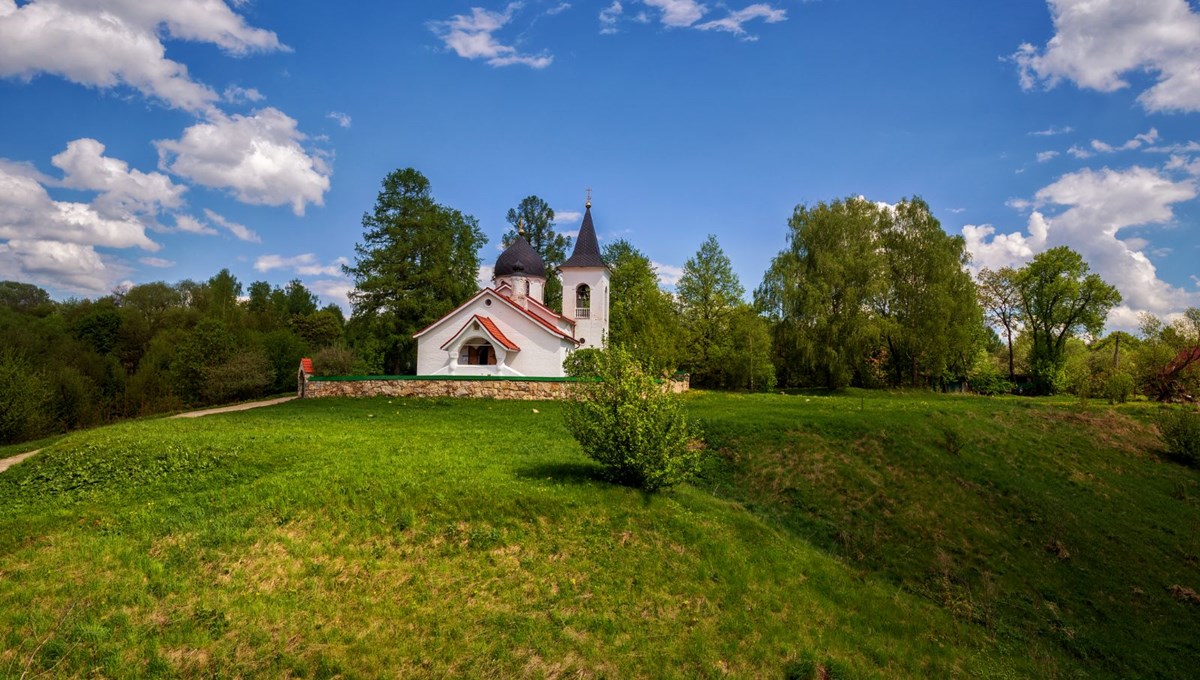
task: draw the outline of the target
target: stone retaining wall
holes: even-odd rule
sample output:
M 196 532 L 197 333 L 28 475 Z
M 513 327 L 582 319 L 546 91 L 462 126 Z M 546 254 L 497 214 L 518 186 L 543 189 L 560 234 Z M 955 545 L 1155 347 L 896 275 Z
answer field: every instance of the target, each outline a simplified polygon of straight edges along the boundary
M 519 378 L 507 379 L 485 378 L 460 378 L 448 379 L 432 377 L 313 377 L 309 372 L 311 365 L 302 364 L 298 374 L 298 396 L 302 398 L 341 397 L 431 397 L 486 398 L 513 400 L 554 400 L 567 398 L 575 381 L 571 379 Z M 681 393 L 690 390 L 690 376 L 681 375 L 663 383 L 663 390 L 675 393 Z
M 515 400 L 549 400 L 566 398 L 573 383 L 565 381 L 478 380 L 398 379 L 375 379 L 366 378 L 355 380 L 301 380 L 300 396 L 307 398 L 332 397 L 368 397 L 377 396 L 400 397 L 432 397 L 487 398 Z

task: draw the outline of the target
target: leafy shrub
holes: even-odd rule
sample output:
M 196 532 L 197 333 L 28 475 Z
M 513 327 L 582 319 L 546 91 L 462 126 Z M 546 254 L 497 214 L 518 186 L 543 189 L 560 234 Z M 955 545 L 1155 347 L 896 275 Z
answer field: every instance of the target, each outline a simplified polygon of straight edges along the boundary
M 600 356 L 600 350 L 590 348 L 577 350 L 570 353 L 564 361 L 563 365 L 566 375 L 573 377 L 594 377 L 598 375 Z
M 206 381 L 200 392 L 206 401 L 217 403 L 249 399 L 263 395 L 273 385 L 275 378 L 274 370 L 265 354 L 252 349 L 235 351 L 226 361 L 205 368 L 204 373 Z
M 970 388 L 975 393 L 987 396 L 992 396 L 1012 393 L 1014 385 L 997 369 L 991 361 L 980 361 L 971 373 L 968 380 Z
M 623 348 L 615 347 L 594 353 L 596 380 L 578 383 L 572 399 L 564 407 L 566 424 L 587 455 L 603 465 L 613 481 L 651 491 L 655 491 L 684 481 L 697 471 L 701 454 L 692 444 L 695 428 L 685 415 L 679 398 L 664 391 L 659 383 Z
M 1193 467 L 1200 466 L 1200 412 L 1178 409 L 1170 409 L 1162 412 L 1157 419 L 1158 428 L 1165 444 L 1168 456 L 1173 459 Z
M 352 374 L 356 360 L 355 354 L 350 349 L 335 347 L 326 347 L 314 353 L 312 357 L 314 372 L 316 376 L 343 376 Z
M 14 351 L 8 349 L 0 351 L 0 444 L 17 442 L 33 438 L 45 432 L 50 424 L 46 418 L 52 396 L 43 374 L 33 368 L 23 356 Z
M 1110 404 L 1125 403 L 1133 394 L 1135 387 L 1135 379 L 1129 373 L 1122 371 L 1116 371 L 1107 375 L 1104 381 L 1103 389 L 1104 393 Z

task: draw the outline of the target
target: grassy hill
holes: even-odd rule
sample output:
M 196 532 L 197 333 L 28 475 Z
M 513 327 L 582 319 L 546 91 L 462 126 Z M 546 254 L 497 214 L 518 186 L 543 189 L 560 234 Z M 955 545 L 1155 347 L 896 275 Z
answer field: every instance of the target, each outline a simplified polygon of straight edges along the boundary
M 837 396 L 692 394 L 688 408 L 703 422 L 712 456 L 698 483 L 656 496 L 607 485 L 565 432 L 557 404 L 435 400 L 314 400 L 194 420 L 139 421 L 71 435 L 0 477 L 0 677 L 27 675 L 141 677 L 197 676 L 326 677 L 428 676 L 631 677 L 1181 677 L 1200 664 L 1200 606 L 1186 594 L 1200 588 L 1200 474 L 1159 460 L 1144 406 L 1121 412 L 1045 402 L 866 393 Z

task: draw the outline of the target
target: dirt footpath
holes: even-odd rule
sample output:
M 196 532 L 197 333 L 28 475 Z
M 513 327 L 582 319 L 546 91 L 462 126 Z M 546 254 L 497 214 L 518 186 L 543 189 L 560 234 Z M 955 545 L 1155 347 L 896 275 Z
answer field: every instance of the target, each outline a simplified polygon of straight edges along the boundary
M 296 398 L 294 395 L 280 398 L 216 408 L 182 413 L 170 417 L 175 418 L 193 418 L 222 413 L 240 411 L 274 405 L 286 402 Z M 38 453 L 39 449 L 0 460 L 0 473 Z

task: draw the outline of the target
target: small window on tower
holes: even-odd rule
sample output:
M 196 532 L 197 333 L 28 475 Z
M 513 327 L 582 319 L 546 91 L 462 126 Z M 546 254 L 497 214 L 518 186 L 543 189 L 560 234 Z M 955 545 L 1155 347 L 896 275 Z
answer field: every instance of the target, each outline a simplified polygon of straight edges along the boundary
M 575 318 L 582 319 L 590 318 L 590 287 L 586 284 L 580 284 L 576 289 L 576 311 Z

